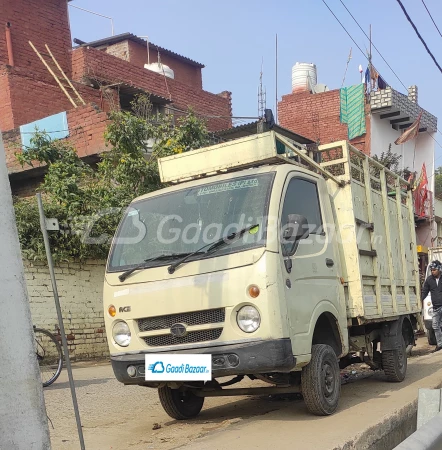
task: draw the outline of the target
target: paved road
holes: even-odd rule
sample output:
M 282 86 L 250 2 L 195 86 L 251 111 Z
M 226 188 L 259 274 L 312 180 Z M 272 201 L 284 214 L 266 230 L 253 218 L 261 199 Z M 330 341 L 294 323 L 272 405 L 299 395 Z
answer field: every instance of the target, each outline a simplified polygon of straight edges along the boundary
M 429 349 L 423 337 L 409 362 L 409 369 L 406 381 L 397 385 L 385 382 L 382 373 L 356 374 L 343 387 L 339 411 L 333 417 L 321 418 L 310 416 L 306 411 L 303 402 L 293 397 L 278 399 L 248 396 L 228 398 L 207 398 L 201 415 L 193 421 L 175 421 L 165 414 L 159 403 L 156 391 L 148 388 L 123 386 L 114 379 L 112 370 L 108 362 L 74 364 L 74 373 L 87 450 L 125 450 L 170 449 L 179 447 L 216 450 L 238 448 L 246 449 L 271 448 L 278 442 L 278 449 L 334 449 L 352 437 L 370 423 L 375 423 L 379 418 L 399 409 L 417 397 L 417 387 L 434 387 L 442 382 L 442 354 L 429 354 Z M 51 437 L 53 450 L 77 450 L 79 447 L 66 370 L 55 384 L 44 390 L 48 416 L 52 420 Z

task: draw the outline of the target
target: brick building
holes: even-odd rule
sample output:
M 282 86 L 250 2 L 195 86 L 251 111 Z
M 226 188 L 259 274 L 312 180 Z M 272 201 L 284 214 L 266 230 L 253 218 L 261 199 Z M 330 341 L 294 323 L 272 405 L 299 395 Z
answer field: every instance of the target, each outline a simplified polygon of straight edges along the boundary
M 422 263 L 425 264 L 425 254 L 438 238 L 434 212 L 434 177 L 430 176 L 434 173 L 435 136 L 437 129 L 437 118 L 419 106 L 417 87 L 412 85 L 405 96 L 387 85 L 380 87 L 376 83 L 369 93 L 365 93 L 363 111 L 365 123 L 365 132 L 350 141 L 355 147 L 371 156 L 387 153 L 389 149 L 401 157 L 399 169 L 421 174 L 424 163 L 428 179 L 429 198 L 425 205 L 425 211 L 415 212 L 417 241 Z M 316 85 L 316 69 L 313 65 L 296 63 L 292 73 L 292 93 L 283 96 L 278 105 L 279 125 L 321 144 L 350 139 L 348 125 L 341 122 L 341 89 L 329 90 L 325 85 Z M 421 112 L 418 137 L 399 145 L 395 144 L 396 139 L 415 122 Z M 306 65 L 304 81 L 300 73 L 293 75 L 298 69 Z
M 135 94 L 146 92 L 150 94 L 152 102 L 157 110 L 177 114 L 191 106 L 198 114 L 209 117 L 208 126 L 211 132 L 231 127 L 231 93 L 226 91 L 216 95 L 202 89 L 202 64 L 146 41 L 132 34 L 128 33 L 94 42 L 82 43 L 73 50 L 68 15 L 68 0 L 0 0 L 0 22 L 7 25 L 0 34 L 0 129 L 3 134 L 11 186 L 14 194 L 23 195 L 30 192 L 42 179 L 44 168 L 23 169 L 17 163 L 14 153 L 25 145 L 36 126 L 60 138 L 70 139 L 75 145 L 80 156 L 93 161 L 106 149 L 103 137 L 103 133 L 107 124 L 107 113 L 111 108 L 128 109 Z M 74 101 L 68 98 L 30 45 L 30 40 L 51 67 L 55 68 L 46 48 L 45 43 L 85 103 L 79 101 L 70 88 L 65 88 Z

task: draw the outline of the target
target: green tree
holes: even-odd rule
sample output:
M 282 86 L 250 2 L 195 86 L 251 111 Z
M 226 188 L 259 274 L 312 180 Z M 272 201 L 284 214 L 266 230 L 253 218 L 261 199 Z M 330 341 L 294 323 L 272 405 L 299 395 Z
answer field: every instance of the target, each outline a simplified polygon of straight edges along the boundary
M 83 161 L 68 141 L 51 139 L 46 133 L 37 131 L 31 141 L 31 147 L 16 155 L 22 166 L 33 166 L 36 162 L 47 166 L 46 175 L 39 189 L 42 193 L 46 216 L 58 218 L 64 231 L 50 234 L 51 246 L 55 260 L 106 258 L 109 248 L 109 242 L 115 231 L 125 207 L 136 197 L 163 187 L 159 176 L 157 158 L 201 147 L 208 144 L 208 134 L 205 123 L 190 111 L 177 120 L 177 124 L 173 126 L 173 117 L 169 115 L 153 114 L 148 96 L 138 96 L 133 103 L 133 113 L 117 111 L 109 113 L 110 123 L 104 135 L 110 150 L 103 155 L 95 170 Z M 15 198 L 14 203 L 18 229 L 24 258 L 45 260 L 45 253 L 39 223 L 38 209 L 35 198 L 21 199 Z M 147 155 L 145 151 L 148 141 L 153 142 L 152 154 Z
M 442 195 L 442 165 L 435 170 L 435 194 L 437 197 L 441 197 Z
M 400 171 L 399 166 L 402 156 L 396 153 L 392 152 L 391 148 L 391 144 L 390 144 L 387 152 L 383 152 L 379 155 L 373 155 L 373 159 L 377 161 L 391 171 L 395 173 L 403 178 L 408 179 L 411 173 L 408 167 Z

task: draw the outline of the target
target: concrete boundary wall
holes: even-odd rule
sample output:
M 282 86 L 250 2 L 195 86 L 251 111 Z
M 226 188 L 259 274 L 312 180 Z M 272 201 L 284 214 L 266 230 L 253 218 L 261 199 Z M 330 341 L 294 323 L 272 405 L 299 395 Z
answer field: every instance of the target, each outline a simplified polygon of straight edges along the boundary
M 55 273 L 69 349 L 71 358 L 75 360 L 101 358 L 108 355 L 108 349 L 105 332 L 102 299 L 105 266 L 105 262 L 91 260 L 82 264 L 73 262 L 58 264 L 55 268 Z M 46 264 L 41 262 L 33 262 L 24 260 L 24 267 L 33 324 L 38 327 L 45 328 L 57 335 L 59 331 L 57 317 L 50 278 L 49 270 Z

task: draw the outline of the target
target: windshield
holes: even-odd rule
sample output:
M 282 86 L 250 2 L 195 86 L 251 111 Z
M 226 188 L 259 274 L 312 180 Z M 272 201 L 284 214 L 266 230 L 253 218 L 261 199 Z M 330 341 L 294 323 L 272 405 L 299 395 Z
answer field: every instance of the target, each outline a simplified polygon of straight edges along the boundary
M 254 229 L 244 234 L 242 238 L 207 255 L 202 252 L 192 256 L 189 260 L 223 255 L 265 245 L 268 208 L 269 200 L 274 174 L 269 173 L 252 176 L 240 177 L 223 182 L 211 183 L 166 194 L 139 201 L 130 206 L 120 225 L 111 250 L 107 271 L 119 271 L 126 270 L 151 258 L 146 264 L 152 266 L 166 265 L 178 255 L 185 255 L 196 251 L 205 245 L 252 225 L 259 224 L 258 231 Z M 170 255 L 170 260 L 164 256 Z

